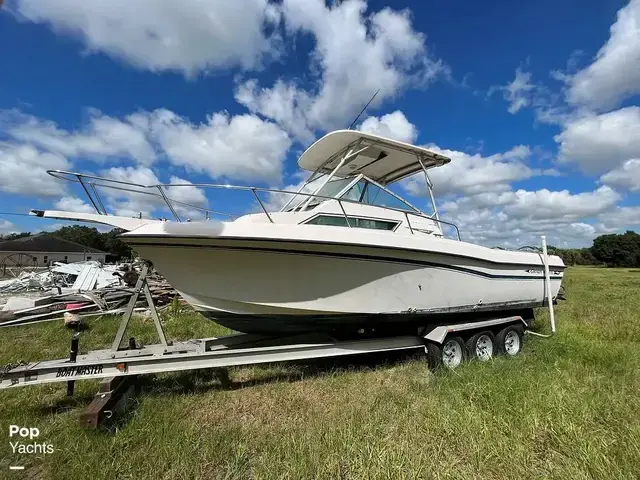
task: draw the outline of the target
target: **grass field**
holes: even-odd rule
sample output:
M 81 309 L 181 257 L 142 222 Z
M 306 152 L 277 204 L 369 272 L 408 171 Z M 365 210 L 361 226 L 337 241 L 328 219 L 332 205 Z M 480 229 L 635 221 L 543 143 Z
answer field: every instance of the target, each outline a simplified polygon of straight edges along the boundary
M 0 392 L 0 426 L 6 436 L 0 448 L 0 478 L 104 479 L 281 478 L 301 479 L 322 478 L 481 478 L 485 479 L 582 478 L 630 479 L 640 477 L 640 271 L 570 267 L 565 280 L 568 300 L 557 307 L 558 335 L 551 339 L 527 337 L 523 353 L 514 359 L 499 358 L 488 364 L 468 364 L 453 372 L 429 373 L 422 355 L 389 359 L 370 357 L 355 364 L 329 362 L 230 369 L 233 388 L 223 388 L 216 379 L 192 373 L 147 377 L 126 418 L 109 431 L 91 432 L 80 428 L 77 417 L 94 396 L 98 382 L 77 382 L 75 398 L 66 398 L 65 383 Z M 0 363 L 67 356 L 70 333 L 57 323 L 0 330 Z M 8 435 L 8 424 L 39 427 L 41 440 L 55 445 L 55 453 L 41 457 L 12 455 Z M 166 320 L 167 335 L 175 339 L 220 335 L 224 330 L 199 317 Z M 90 323 L 90 329 L 81 339 L 81 350 L 108 346 L 117 328 L 117 318 Z M 140 341 L 154 341 L 152 324 L 136 324 L 132 332 Z M 539 312 L 537 329 L 546 330 L 547 313 Z M 26 465 L 25 472 L 9 472 L 10 464 Z

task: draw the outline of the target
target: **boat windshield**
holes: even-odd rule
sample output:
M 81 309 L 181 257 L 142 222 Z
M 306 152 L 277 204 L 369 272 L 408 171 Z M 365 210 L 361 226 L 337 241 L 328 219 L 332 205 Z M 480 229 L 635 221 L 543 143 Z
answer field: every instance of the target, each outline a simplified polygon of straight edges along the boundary
M 315 195 L 319 195 L 319 197 L 299 196 L 294 196 L 289 203 L 285 207 L 285 211 L 289 211 L 297 209 L 304 203 L 308 201 L 308 205 L 304 208 L 314 207 L 326 201 L 327 197 L 334 198 L 352 182 L 354 178 L 344 178 L 334 177 L 325 184 Z M 305 184 L 302 188 L 301 192 L 309 194 L 313 193 L 326 179 L 326 175 L 323 175 Z
M 339 194 L 350 185 L 354 181 L 354 177 L 339 178 L 335 177 L 325 184 L 315 195 L 320 196 L 312 198 L 304 209 L 314 207 L 330 198 L 339 198 L 368 205 L 391 208 L 415 213 L 416 209 L 398 197 L 386 190 L 373 183 L 364 176 L 342 195 Z M 314 184 L 324 181 L 325 175 L 308 183 L 303 190 L 310 193 L 313 189 Z M 300 200 L 292 201 L 288 210 L 296 209 L 303 202 L 305 197 L 300 197 Z
M 341 198 L 350 200 L 365 204 L 396 209 L 412 212 L 416 210 L 405 202 L 387 191 L 372 183 L 364 177 L 345 193 Z
M 335 198 L 337 195 L 339 193 L 353 181 L 353 178 L 333 178 L 317 192 L 317 195 L 324 197 L 328 197 Z M 317 199 L 321 201 L 325 199 L 323 199 Z

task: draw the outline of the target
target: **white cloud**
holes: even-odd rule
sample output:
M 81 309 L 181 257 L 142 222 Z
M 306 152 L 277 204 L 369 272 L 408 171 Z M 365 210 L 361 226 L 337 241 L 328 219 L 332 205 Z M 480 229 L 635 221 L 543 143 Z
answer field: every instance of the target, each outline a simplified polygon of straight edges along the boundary
M 554 191 L 543 189 L 532 191 L 521 189 L 514 191 L 480 193 L 468 196 L 463 196 L 443 203 L 442 208 L 448 212 L 460 215 L 468 215 L 474 219 L 473 209 L 499 209 L 510 218 L 550 221 L 557 219 L 565 221 L 575 221 L 583 218 L 594 217 L 613 208 L 621 198 L 619 194 L 607 186 L 601 186 L 595 191 L 572 194 L 568 190 Z
M 46 169 L 67 169 L 71 166 L 68 161 L 60 155 L 54 153 L 42 152 L 30 145 L 22 145 L 0 142 L 0 191 L 15 194 L 43 196 L 55 196 L 64 193 L 64 185 L 62 181 L 55 179 L 46 173 Z
M 312 129 L 308 126 L 306 115 L 313 101 L 310 95 L 306 92 L 297 88 L 294 84 L 288 84 L 281 80 L 276 81 L 272 88 L 260 88 L 257 80 L 251 79 L 236 86 L 235 99 L 241 104 L 245 106 L 252 112 L 258 113 L 277 122 L 279 126 L 304 143 L 311 143 L 315 137 Z
M 554 73 L 554 77 L 563 81 L 567 84 L 566 99 L 569 105 L 560 116 L 555 115 L 563 130 L 553 138 L 559 145 L 559 163 L 576 163 L 586 174 L 599 175 L 602 183 L 630 190 L 638 190 L 640 184 L 638 163 L 640 156 L 640 106 L 630 106 L 600 114 L 596 112 L 617 107 L 624 100 L 640 92 L 640 0 L 631 0 L 629 4 L 618 11 L 617 21 L 612 25 L 610 37 L 604 46 L 599 50 L 593 63 L 574 74 Z M 556 107 L 556 111 L 561 111 L 562 107 Z
M 215 113 L 209 116 L 205 123 L 196 124 L 166 109 L 160 109 L 150 112 L 141 111 L 119 119 L 103 115 L 92 109 L 88 124 L 77 131 L 67 131 L 48 121 L 14 111 L 0 113 L 1 128 L 14 139 L 54 153 L 59 158 L 66 157 L 92 160 L 105 159 L 115 160 L 130 159 L 137 165 L 150 165 L 162 155 L 175 165 L 184 166 L 187 170 L 206 174 L 213 178 L 231 177 L 243 180 L 256 180 L 277 183 L 280 179 L 284 158 L 291 144 L 288 135 L 275 124 L 250 114 L 230 116 L 225 113 Z
M 426 145 L 430 150 L 451 158 L 451 162 L 444 167 L 429 170 L 429 174 L 437 194 L 442 195 L 457 193 L 474 194 L 484 192 L 499 192 L 509 190 L 511 182 L 528 178 L 538 173 L 526 165 L 525 160 L 531 156 L 531 150 L 528 146 L 522 145 L 517 146 L 506 152 L 484 157 L 479 154 L 471 155 L 463 152 L 439 148 L 434 145 Z M 425 187 L 423 174 L 417 174 L 403 181 L 404 188 L 410 193 L 416 195 L 424 195 Z
M 632 106 L 604 114 L 587 114 L 575 118 L 566 123 L 562 132 L 553 138 L 559 144 L 559 158 L 561 162 L 577 162 L 583 170 L 589 173 L 599 173 L 615 169 L 629 159 L 640 157 L 640 107 Z
M 193 183 L 189 181 L 176 176 L 172 176 L 169 183 L 177 185 L 164 188 L 167 194 L 170 199 L 196 206 L 205 207 L 208 202 L 205 194 L 202 188 L 187 186 L 184 185 L 193 185 Z
M 640 227 L 640 205 L 636 206 L 617 207 L 609 212 L 604 213 L 599 216 L 599 219 L 604 227 L 610 229 L 610 231 L 623 230 L 627 228 Z
M 147 186 L 157 185 L 161 183 L 153 170 L 147 167 L 113 167 L 102 171 L 101 175 L 107 178 L 114 180 Z M 126 186 L 126 188 L 134 189 L 142 192 L 148 189 Z M 118 194 L 116 191 L 114 194 Z
M 215 113 L 209 116 L 206 123 L 194 124 L 170 111 L 162 109 L 153 112 L 135 114 L 135 122 L 146 123 L 151 138 L 160 145 L 173 164 L 183 166 L 188 170 L 208 174 L 211 178 L 231 177 L 243 180 L 256 180 L 272 182 L 279 182 L 285 156 L 291 144 L 288 135 L 276 125 L 249 114 L 230 117 L 223 113 Z
M 205 217 L 205 212 L 189 206 L 205 208 L 208 206 L 208 200 L 205 192 L 202 188 L 187 186 L 185 185 L 193 185 L 193 183 L 187 180 L 176 176 L 172 176 L 169 182 L 180 186 L 165 187 L 166 194 L 168 198 L 177 202 L 181 202 L 183 204 L 173 203 L 174 207 L 180 216 L 193 219 L 194 218 L 199 219 Z
M 469 212 L 466 218 L 445 214 L 444 219 L 452 220 L 459 226 L 463 240 L 488 246 L 498 246 L 513 249 L 528 245 L 535 246 L 540 246 L 542 234 L 546 236 L 550 245 L 561 247 L 580 247 L 589 246 L 593 238 L 603 232 L 598 227 L 581 221 L 547 220 L 512 219 L 503 212 L 492 209 L 480 210 L 476 209 Z
M 54 207 L 58 210 L 74 212 L 83 213 L 96 213 L 95 209 L 91 206 L 78 197 L 69 196 L 65 196 L 55 202 Z
M 618 11 L 617 21 L 612 25 L 609 39 L 597 53 L 591 64 L 581 70 L 577 68 L 579 58 L 585 53 L 580 50 L 574 51 L 567 62 L 567 71 L 552 70 L 549 77 L 564 84 L 563 90 L 552 89 L 544 85 L 531 83 L 531 74 L 519 67 L 512 82 L 503 86 L 493 86 L 489 89 L 488 96 L 497 91 L 502 91 L 505 99 L 509 102 L 509 112 L 515 113 L 524 107 L 531 106 L 534 110 L 536 121 L 541 123 L 563 125 L 578 118 L 613 109 L 619 106 L 622 101 L 640 94 L 640 70 L 637 66 L 640 62 L 640 0 L 631 0 L 625 7 Z
M 102 1 L 78 0 L 14 0 L 9 6 L 18 17 L 29 21 L 50 25 L 54 31 L 72 35 L 80 39 L 86 46 L 88 52 L 101 52 L 139 68 L 154 71 L 177 71 L 190 78 L 199 72 L 236 66 L 246 69 L 259 68 L 265 59 L 278 54 L 279 38 L 277 34 L 265 35 L 265 27 L 274 26 L 279 20 L 278 9 L 266 0 L 215 1 L 187 0 L 177 2 L 170 0 L 116 0 Z
M 391 138 L 408 143 L 414 143 L 417 138 L 418 132 L 416 127 L 408 121 L 403 112 L 397 110 L 391 113 L 378 117 L 371 116 L 365 119 L 359 127 L 360 131 Z
M 631 0 L 628 5 L 618 11 L 617 20 L 611 27 L 609 40 L 598 52 L 592 64 L 568 78 L 567 100 L 574 105 L 582 105 L 595 109 L 603 109 L 614 108 L 624 99 L 640 93 L 640 0 Z
M 12 222 L 5 220 L 0 219 L 0 234 L 7 234 L 17 232 L 16 227 Z
M 636 158 L 627 161 L 621 166 L 601 176 L 600 181 L 605 184 L 633 191 L 640 191 L 640 158 Z
M 161 215 L 171 217 L 168 207 L 157 189 L 118 185 L 132 191 L 125 191 L 106 188 L 99 188 L 101 196 L 104 195 L 107 201 L 107 210 L 117 215 L 137 217 L 141 213 L 143 217 L 150 217 L 156 215 Z M 176 186 L 163 187 L 164 192 L 169 199 L 175 201 L 171 204 L 183 220 L 187 218 L 204 218 L 205 212 L 194 207 L 206 208 L 209 204 L 204 189 L 193 186 L 192 182 L 176 176 L 171 176 L 168 183 Z M 166 183 L 161 181 L 153 170 L 145 166 L 130 167 L 114 167 L 104 170 L 100 174 L 106 178 L 117 181 L 133 183 L 145 186 L 152 186 Z
M 88 123 L 80 130 L 74 132 L 61 129 L 53 122 L 26 115 L 14 110 L 3 113 L 1 117 L 3 130 L 14 139 L 66 157 L 82 157 L 88 160 L 102 160 L 109 157 L 124 157 L 133 159 L 137 162 L 150 165 L 155 159 L 156 155 L 154 149 L 147 140 L 144 132 L 139 127 L 131 122 L 131 117 L 126 117 L 122 120 L 104 115 L 96 110 L 90 110 Z
M 119 185 L 132 191 L 125 191 L 98 187 L 100 194 L 106 198 L 107 208 L 109 212 L 119 216 L 138 217 L 141 213 L 144 218 L 150 218 L 153 212 L 164 205 L 163 200 L 157 196 L 160 192 L 149 189 Z M 106 178 L 123 182 L 133 183 L 147 186 L 156 185 L 162 183 L 151 169 L 143 166 L 137 167 L 128 166 L 130 167 L 114 167 L 101 171 L 100 175 Z
M 311 34 L 316 42 L 310 57 L 317 88 L 305 89 L 292 82 L 279 81 L 271 88 L 259 88 L 257 81 L 251 80 L 237 86 L 236 99 L 253 111 L 273 119 L 303 142 L 309 142 L 312 138 L 311 132 L 317 129 L 327 130 L 347 127 L 354 116 L 379 88 L 380 92 L 372 103 L 372 108 L 381 105 L 384 100 L 394 97 L 409 85 L 423 84 L 448 71 L 446 65 L 428 55 L 424 35 L 413 29 L 409 10 L 396 11 L 388 8 L 367 15 L 367 3 L 362 0 L 347 0 L 327 6 L 323 0 L 284 0 L 282 4 L 283 16 L 287 32 L 292 35 L 298 32 Z
M 594 191 L 572 194 L 567 191 L 550 191 L 546 189 L 531 191 L 524 190 L 478 194 L 469 196 L 462 196 L 441 205 L 441 217 L 458 225 L 464 240 L 492 246 L 496 245 L 511 248 L 527 245 L 540 245 L 540 235 L 547 235 L 550 244 L 562 247 L 577 247 L 588 246 L 595 236 L 610 231 L 602 225 L 602 218 L 607 216 L 616 209 L 615 205 L 621 198 L 614 190 L 604 186 Z
M 496 92 L 502 92 L 503 98 L 508 104 L 508 113 L 515 114 L 525 107 L 532 107 L 536 122 L 544 124 L 559 125 L 574 117 L 574 113 L 564 102 L 562 92 L 552 89 L 541 83 L 533 83 L 531 73 L 524 70 L 522 65 L 516 69 L 514 79 L 506 85 L 493 85 L 486 94 L 488 98 Z M 559 81 L 568 76 L 563 73 L 555 71 L 551 73 L 551 77 Z
M 504 212 L 514 218 L 528 218 L 546 220 L 559 218 L 567 220 L 594 216 L 615 206 L 622 196 L 607 186 L 602 186 L 592 192 L 583 192 L 576 194 L 571 194 L 568 190 L 558 191 L 550 191 L 546 188 L 534 192 L 523 190 L 516 191 L 512 202 L 504 207 Z
M 530 105 L 532 101 L 532 95 L 536 87 L 531 81 L 532 76 L 530 72 L 526 72 L 519 66 L 516 70 L 514 80 L 508 84 L 503 86 L 493 87 L 489 90 L 489 95 L 496 90 L 502 91 L 504 99 L 509 103 L 508 111 L 512 114 L 516 113 L 521 109 Z

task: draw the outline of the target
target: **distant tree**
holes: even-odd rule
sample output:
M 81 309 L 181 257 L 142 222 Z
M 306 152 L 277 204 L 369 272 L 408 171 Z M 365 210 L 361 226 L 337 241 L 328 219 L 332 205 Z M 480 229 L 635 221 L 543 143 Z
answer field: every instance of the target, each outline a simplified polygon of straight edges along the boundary
M 31 232 L 24 232 L 22 233 L 12 233 L 4 235 L 0 235 L 0 240 L 4 241 L 9 240 L 13 240 L 26 237 L 31 236 Z
M 610 267 L 640 267 L 640 235 L 632 231 L 627 231 L 623 234 L 609 234 L 600 236 L 594 239 L 593 245 L 590 250 L 593 256 L 599 261 L 604 263 Z
M 100 232 L 95 227 L 91 227 L 76 225 L 72 225 L 63 227 L 51 233 L 60 238 L 78 243 L 95 249 L 104 250 L 104 245 Z
M 132 257 L 132 249 L 117 237 L 125 230 L 115 229 L 105 233 L 100 232 L 94 227 L 73 225 L 63 227 L 51 233 L 58 237 L 107 252 L 111 258 L 115 260 L 128 259 Z
M 567 266 L 582 265 L 595 265 L 602 264 L 591 254 L 590 248 L 574 249 L 563 249 L 551 246 L 548 249 L 549 254 L 556 255 L 560 257 Z
M 115 228 L 110 231 L 102 234 L 102 239 L 104 243 L 104 250 L 117 259 L 126 259 L 133 258 L 134 255 L 131 247 L 116 237 L 126 231 L 122 229 Z
M 591 253 L 591 248 L 583 248 L 579 250 L 579 265 L 595 265 L 602 264 L 594 256 L 592 252 Z
M 554 246 L 548 246 L 547 249 L 549 255 L 555 255 L 560 257 L 566 265 L 573 265 L 573 258 L 570 250 L 565 249 L 561 249 Z

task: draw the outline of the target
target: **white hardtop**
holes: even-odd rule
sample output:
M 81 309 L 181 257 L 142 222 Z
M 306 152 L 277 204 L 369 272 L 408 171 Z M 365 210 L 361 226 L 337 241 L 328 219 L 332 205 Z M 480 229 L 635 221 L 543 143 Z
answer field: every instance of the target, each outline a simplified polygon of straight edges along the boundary
M 425 169 L 444 165 L 450 162 L 450 158 L 430 151 L 424 148 L 380 136 L 353 130 L 337 130 L 329 133 L 315 142 L 303 153 L 298 162 L 301 169 L 323 173 L 331 173 L 346 156 L 352 156 L 333 175 L 340 177 L 345 177 L 357 174 L 362 174 L 382 184 L 388 184 L 402 179 L 422 170 L 424 164 Z

